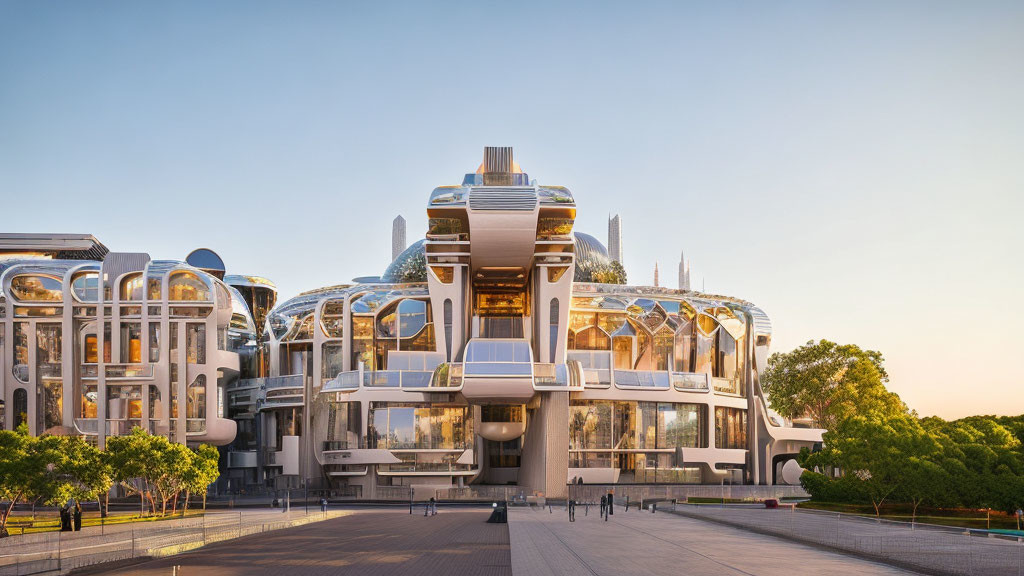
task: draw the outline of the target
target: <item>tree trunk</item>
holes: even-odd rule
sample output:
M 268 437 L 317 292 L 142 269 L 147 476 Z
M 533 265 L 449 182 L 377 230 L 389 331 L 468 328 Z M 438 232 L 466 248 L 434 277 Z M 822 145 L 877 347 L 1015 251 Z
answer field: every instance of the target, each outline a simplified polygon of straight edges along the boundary
M 173 517 L 176 513 L 179 494 L 177 491 L 174 495 L 172 502 L 172 515 Z
M 204 514 L 206 510 L 207 498 L 207 493 L 205 490 L 203 493 L 203 508 Z
M 188 505 L 189 507 L 190 491 L 186 489 L 183 507 L 183 517 L 187 516 Z
M 21 497 L 21 493 L 12 496 L 10 503 L 7 506 L 0 514 L 0 533 L 6 533 L 6 528 L 11 514 L 16 503 Z

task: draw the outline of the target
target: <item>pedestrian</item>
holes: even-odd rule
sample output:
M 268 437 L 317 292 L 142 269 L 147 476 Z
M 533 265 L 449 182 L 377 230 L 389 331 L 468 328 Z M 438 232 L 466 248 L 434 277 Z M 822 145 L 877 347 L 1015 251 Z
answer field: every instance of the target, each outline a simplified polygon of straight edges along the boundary
M 436 503 L 436 499 L 433 497 L 431 497 L 430 500 L 431 515 L 436 515 L 437 511 Z
M 575 509 L 576 503 L 574 499 L 570 499 L 568 503 L 569 521 L 571 522 L 575 522 Z
M 424 517 L 428 517 L 430 510 L 430 501 L 426 501 L 424 504 Z
M 614 512 L 614 497 L 612 492 L 609 492 L 607 500 L 608 504 L 607 514 L 611 516 Z
M 601 517 L 607 520 L 606 514 L 607 506 L 607 499 L 606 495 L 602 494 L 600 502 L 600 511 Z
M 74 531 L 81 531 L 82 525 L 82 509 L 80 505 L 76 502 L 73 514 Z
M 328 503 L 326 498 L 322 498 L 320 502 L 321 506 L 321 512 L 326 512 L 327 510 Z
M 1016 510 L 1017 528 L 1019 531 L 1021 528 L 1021 523 L 1023 518 L 1024 520 L 1024 509 L 1023 511 L 1020 507 Z

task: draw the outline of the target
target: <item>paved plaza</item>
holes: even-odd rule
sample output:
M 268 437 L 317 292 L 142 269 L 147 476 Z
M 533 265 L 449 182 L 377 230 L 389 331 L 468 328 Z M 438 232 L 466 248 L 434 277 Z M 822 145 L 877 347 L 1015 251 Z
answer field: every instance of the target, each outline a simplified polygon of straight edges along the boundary
M 283 575 L 356 574 L 370 576 L 388 574 L 463 574 L 537 576 L 644 575 L 786 575 L 805 573 L 807 567 L 834 576 L 910 574 L 896 568 L 726 526 L 663 512 L 619 511 L 605 523 L 593 507 L 588 516 L 581 506 L 575 523 L 568 522 L 564 508 L 511 508 L 508 525 L 485 523 L 490 509 L 441 508 L 436 516 L 424 517 L 420 510 L 411 516 L 406 509 L 355 509 L 351 515 L 305 526 L 213 544 L 193 552 L 110 571 L 92 572 L 126 575 L 167 575 L 178 565 L 177 575 Z
M 911 574 L 892 567 L 733 528 L 663 512 L 654 514 L 635 510 L 625 512 L 620 508 L 606 522 L 601 519 L 597 509 L 592 507 L 587 516 L 581 506 L 577 509 L 576 522 L 570 523 L 564 510 L 511 509 L 509 528 L 512 551 L 512 564 L 514 576 L 607 576 L 712 575 L 717 576 L 738 575 L 791 576 L 795 574 L 821 573 L 835 576 Z
M 381 575 L 478 574 L 484 576 L 508 576 L 512 575 L 507 525 L 485 523 L 491 509 L 442 509 L 436 516 L 424 517 L 421 509 L 411 516 L 406 509 L 360 510 L 352 515 L 299 527 L 212 544 L 193 552 L 152 561 L 114 571 L 96 570 L 90 574 L 166 576 L 178 565 L 178 576 L 207 575 L 227 576 L 350 575 Z

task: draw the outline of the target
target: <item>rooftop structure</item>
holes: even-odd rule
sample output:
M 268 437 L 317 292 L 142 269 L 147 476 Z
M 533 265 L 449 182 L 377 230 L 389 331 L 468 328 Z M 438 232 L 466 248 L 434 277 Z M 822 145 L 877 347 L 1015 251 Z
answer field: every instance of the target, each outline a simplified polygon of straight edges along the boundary
M 102 260 L 109 250 L 92 235 L 68 234 L 39 234 L 17 233 L 0 233 L 0 259 L 52 259 L 75 260 Z

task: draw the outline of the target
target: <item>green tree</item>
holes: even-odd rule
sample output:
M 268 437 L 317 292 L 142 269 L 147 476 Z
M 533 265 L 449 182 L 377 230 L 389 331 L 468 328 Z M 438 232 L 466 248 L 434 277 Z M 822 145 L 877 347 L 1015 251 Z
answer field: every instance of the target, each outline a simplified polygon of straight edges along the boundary
M 27 426 L 23 424 L 15 431 L 0 431 L 0 501 L 5 502 L 4 507 L 0 512 L 0 537 L 7 536 L 7 523 L 15 504 L 21 500 L 26 492 L 30 490 L 33 480 L 33 470 L 29 469 L 32 462 L 30 458 L 31 445 L 34 439 L 28 435 Z
M 883 419 L 857 415 L 843 420 L 840 425 L 825 432 L 823 450 L 806 457 L 805 464 L 815 467 L 839 469 L 848 481 L 853 481 L 871 502 L 878 516 L 882 505 L 904 485 L 915 471 L 913 466 L 909 463 L 911 458 L 917 458 L 937 452 L 935 440 L 920 424 L 916 418 L 906 415 Z
M 772 355 L 761 381 L 773 409 L 783 416 L 789 418 L 810 417 L 819 427 L 833 429 L 843 420 L 855 415 L 884 419 L 906 413 L 908 409 L 898 396 L 886 390 L 887 374 L 884 368 L 882 355 L 877 351 L 863 350 L 855 345 L 841 345 L 825 340 L 810 342 L 788 353 L 777 353 Z
M 186 490 L 185 505 L 186 512 L 190 493 L 202 493 L 204 512 L 206 508 L 207 488 L 219 478 L 220 473 L 218 464 L 220 455 L 219 451 L 213 446 L 202 444 L 196 450 L 192 461 L 192 465 L 185 479 L 184 485 Z
M 106 444 L 106 452 L 114 481 L 123 487 L 128 494 L 140 496 L 140 507 L 144 510 L 148 502 L 151 513 L 156 513 L 156 504 L 153 495 L 154 485 L 152 480 L 160 465 L 160 458 L 152 436 L 140 428 L 136 428 L 126 435 L 108 437 Z

